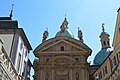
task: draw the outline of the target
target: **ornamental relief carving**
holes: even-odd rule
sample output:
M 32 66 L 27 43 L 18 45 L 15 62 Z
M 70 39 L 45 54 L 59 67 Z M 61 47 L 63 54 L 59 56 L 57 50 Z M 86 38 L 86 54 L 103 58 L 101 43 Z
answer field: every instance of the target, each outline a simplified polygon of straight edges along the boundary
M 55 65 L 55 73 L 60 76 L 64 75 L 68 75 L 68 70 L 69 72 L 68 68 L 68 64 L 63 63 L 59 63 Z
M 54 64 L 55 70 L 55 76 L 56 80 L 69 80 L 69 69 L 70 63 L 69 65 L 70 60 L 66 59 L 61 59 L 63 58 L 55 60 L 55 66 Z

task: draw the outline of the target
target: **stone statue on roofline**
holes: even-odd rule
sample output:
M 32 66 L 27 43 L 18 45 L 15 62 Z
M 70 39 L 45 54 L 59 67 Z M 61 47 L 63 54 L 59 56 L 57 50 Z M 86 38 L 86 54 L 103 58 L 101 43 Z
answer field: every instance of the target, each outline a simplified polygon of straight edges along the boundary
M 44 30 L 42 42 L 46 41 L 47 38 L 49 33 L 48 34 L 48 30 L 46 30 L 45 32 Z
M 83 36 L 82 32 L 78 26 L 78 37 L 80 42 L 83 42 Z
M 60 27 L 61 31 L 61 34 L 64 33 L 65 29 L 69 27 L 66 26 L 68 26 L 68 22 L 66 18 L 65 19 Z

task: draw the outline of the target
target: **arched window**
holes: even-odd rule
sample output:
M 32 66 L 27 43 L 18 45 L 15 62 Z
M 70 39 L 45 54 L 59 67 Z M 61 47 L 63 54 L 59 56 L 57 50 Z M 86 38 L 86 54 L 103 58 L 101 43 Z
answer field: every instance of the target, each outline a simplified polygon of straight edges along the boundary
M 103 42 L 105 46 L 106 44 L 105 40 L 104 42 Z
M 109 41 L 107 41 L 108 46 L 109 45 Z
M 64 51 L 64 46 L 61 46 L 61 51 Z

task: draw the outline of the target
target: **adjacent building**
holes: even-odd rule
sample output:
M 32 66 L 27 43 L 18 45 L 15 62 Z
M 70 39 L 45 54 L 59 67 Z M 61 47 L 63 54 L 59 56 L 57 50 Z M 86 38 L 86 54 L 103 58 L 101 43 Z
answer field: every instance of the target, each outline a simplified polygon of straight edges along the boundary
M 99 67 L 95 72 L 93 75 L 94 79 L 97 80 L 120 80 L 120 7 L 117 12 L 118 12 L 116 23 L 115 28 L 114 36 L 113 41 L 113 46 L 112 44 L 113 48 L 113 52 L 112 50 L 107 56 L 105 51 L 103 54 L 106 55 L 104 57 L 106 58 L 103 60 L 101 60 L 103 57 L 101 59 L 100 58 L 96 58 L 95 56 L 94 62 L 96 63 L 96 59 L 100 59 L 99 61 L 101 62 L 98 62 L 102 64 L 99 65 Z M 98 53 L 96 56 L 97 56 L 100 54 Z M 102 56 L 102 53 L 101 54 Z
M 30 75 L 29 71 L 31 66 L 32 66 L 30 61 L 29 60 L 29 56 L 30 50 L 32 50 L 31 46 L 25 34 L 23 29 L 18 27 L 18 21 L 16 20 L 12 20 L 12 10 L 10 16 L 11 17 L 0 17 L 0 80 L 29 80 L 30 77 L 28 76 Z
M 65 18 L 61 26 L 60 27 L 60 31 L 55 35 L 56 36 L 47 40 L 46 39 L 48 35 L 48 31 L 46 30 L 43 35 L 43 39 L 41 45 L 40 43 L 34 51 L 34 55 L 35 53 L 36 58 L 33 65 L 34 67 L 34 80 L 89 80 L 89 68 L 90 64 L 87 62 L 87 58 L 91 55 L 92 50 L 83 42 L 83 38 L 82 31 L 78 29 L 78 36 L 79 40 L 75 39 L 71 31 L 69 30 L 68 23 L 67 19 Z
M 108 62 L 109 61 L 105 59 L 111 54 L 110 47 L 110 38 L 109 40 L 110 35 L 106 32 L 104 26 L 104 22 L 102 25 L 102 31 L 99 37 L 100 37 L 101 45 L 101 49 L 96 55 L 93 61 L 93 63 L 94 64 L 90 65 L 89 73 L 90 71 L 89 75 L 90 73 L 90 80 L 94 80 L 94 78 L 99 78 L 98 80 L 105 80 L 103 76 L 102 79 L 99 79 L 101 78 L 101 74 L 104 74 L 106 76 L 107 71 L 106 73 L 106 71 L 109 66 L 109 65 L 106 64 Z M 97 69 L 97 73 L 98 73 L 100 74 L 95 74 L 95 73 Z M 103 65 L 103 63 L 106 65 L 103 66 L 100 65 Z M 97 75 L 93 77 L 93 74 Z M 105 70 L 102 70 L 101 69 L 102 66 L 102 68 L 103 69 Z M 103 62 L 106 60 L 107 62 Z
M 110 49 L 110 44 L 109 40 L 110 42 L 109 36 L 110 36 L 106 31 L 105 33 L 104 24 L 103 22 L 102 27 L 102 32 L 99 37 L 100 37 L 101 44 L 102 48 L 101 49 L 97 54 L 94 59 L 93 64 L 96 65 L 101 65 L 106 58 L 107 58 L 110 53 L 109 47 Z

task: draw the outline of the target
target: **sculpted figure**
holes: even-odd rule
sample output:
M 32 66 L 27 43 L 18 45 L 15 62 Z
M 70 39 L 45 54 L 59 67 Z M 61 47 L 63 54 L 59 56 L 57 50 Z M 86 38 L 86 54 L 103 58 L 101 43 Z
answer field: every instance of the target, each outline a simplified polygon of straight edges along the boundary
M 48 31 L 44 31 L 43 35 L 43 39 L 42 42 L 43 42 L 47 39 L 48 35 Z
M 82 32 L 78 27 L 78 37 L 81 43 L 82 41 L 83 43 L 83 37 Z

